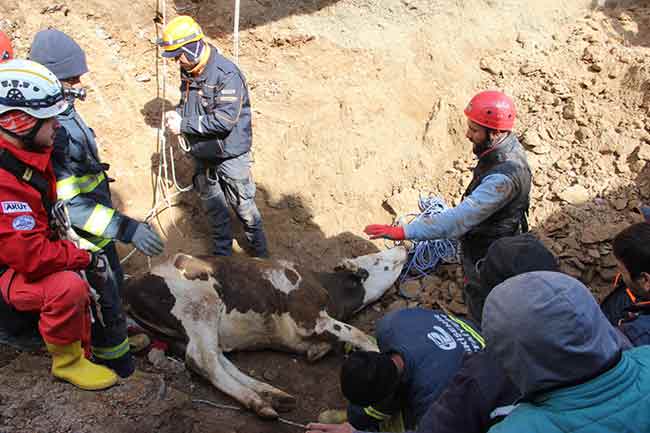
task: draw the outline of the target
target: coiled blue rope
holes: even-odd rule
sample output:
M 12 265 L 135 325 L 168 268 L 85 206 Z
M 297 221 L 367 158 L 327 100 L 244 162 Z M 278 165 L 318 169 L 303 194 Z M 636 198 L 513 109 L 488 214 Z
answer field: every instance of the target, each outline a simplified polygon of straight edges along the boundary
M 409 249 L 407 264 L 403 269 L 399 279 L 399 292 L 402 297 L 411 298 L 418 296 L 405 293 L 402 289 L 402 284 L 407 281 L 422 278 L 434 272 L 442 262 L 449 263 L 457 262 L 458 244 L 457 240 L 445 239 L 436 239 L 438 240 L 416 241 L 411 241 L 413 246 Z M 418 203 L 421 213 L 417 214 L 408 214 L 398 219 L 399 224 L 415 221 L 438 214 L 448 209 L 448 207 L 443 199 L 434 196 L 424 197 L 420 196 Z M 408 218 L 413 218 L 409 221 L 404 221 Z

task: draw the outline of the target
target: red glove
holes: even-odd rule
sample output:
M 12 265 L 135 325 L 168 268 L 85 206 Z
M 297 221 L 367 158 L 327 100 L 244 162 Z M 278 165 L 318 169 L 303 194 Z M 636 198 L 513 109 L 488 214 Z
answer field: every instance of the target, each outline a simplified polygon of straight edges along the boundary
M 373 224 L 365 227 L 364 232 L 372 239 L 383 238 L 395 240 L 404 240 L 406 235 L 402 226 L 395 226 L 379 224 Z

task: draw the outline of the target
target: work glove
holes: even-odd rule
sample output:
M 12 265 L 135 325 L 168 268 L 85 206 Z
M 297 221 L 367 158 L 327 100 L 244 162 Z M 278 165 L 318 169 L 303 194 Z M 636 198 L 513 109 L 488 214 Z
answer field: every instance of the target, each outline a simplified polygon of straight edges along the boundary
M 153 256 L 160 255 L 164 249 L 164 243 L 157 233 L 146 223 L 139 223 L 132 237 L 131 242 L 139 251 L 148 256 Z
M 364 232 L 372 239 L 382 238 L 386 239 L 399 240 L 404 240 L 406 235 L 402 226 L 395 226 L 379 224 L 373 224 L 365 227 Z
M 181 127 L 182 117 L 175 111 L 167 111 L 165 114 L 165 126 L 172 134 L 176 135 L 180 135 L 181 131 Z

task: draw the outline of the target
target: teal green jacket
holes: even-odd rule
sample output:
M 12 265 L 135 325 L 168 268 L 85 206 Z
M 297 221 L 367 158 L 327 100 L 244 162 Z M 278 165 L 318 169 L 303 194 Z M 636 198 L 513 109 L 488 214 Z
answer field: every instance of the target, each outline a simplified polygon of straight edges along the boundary
M 490 429 L 488 433 L 552 433 L 557 432 L 568 433 L 572 432 L 587 433 L 650 433 L 650 346 L 643 346 L 623 352 L 621 360 L 614 368 L 588 382 L 579 385 L 550 392 L 532 403 L 522 403 L 503 421 Z

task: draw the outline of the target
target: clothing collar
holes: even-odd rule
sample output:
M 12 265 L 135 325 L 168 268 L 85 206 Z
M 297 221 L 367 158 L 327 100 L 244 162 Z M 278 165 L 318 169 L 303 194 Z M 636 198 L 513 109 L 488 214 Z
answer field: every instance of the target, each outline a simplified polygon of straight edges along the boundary
M 499 156 L 503 154 L 508 152 L 511 148 L 516 137 L 516 135 L 511 131 L 503 140 L 482 153 L 478 157 L 479 161 L 484 161 L 497 160 Z
M 208 55 L 203 54 L 202 59 L 198 65 L 193 69 L 197 69 L 204 62 L 203 68 L 199 74 L 195 75 L 190 72 L 185 70 L 181 67 L 182 75 L 188 79 L 202 81 L 206 79 L 208 73 L 208 69 L 210 69 L 206 66 L 214 61 L 215 57 L 218 53 L 217 49 L 211 45 L 206 43 L 204 50 L 208 52 Z
M 0 148 L 5 149 L 15 156 L 18 160 L 40 172 L 45 172 L 50 160 L 53 147 L 49 147 L 41 152 L 34 152 L 19 148 L 12 144 L 2 137 L 0 137 Z

